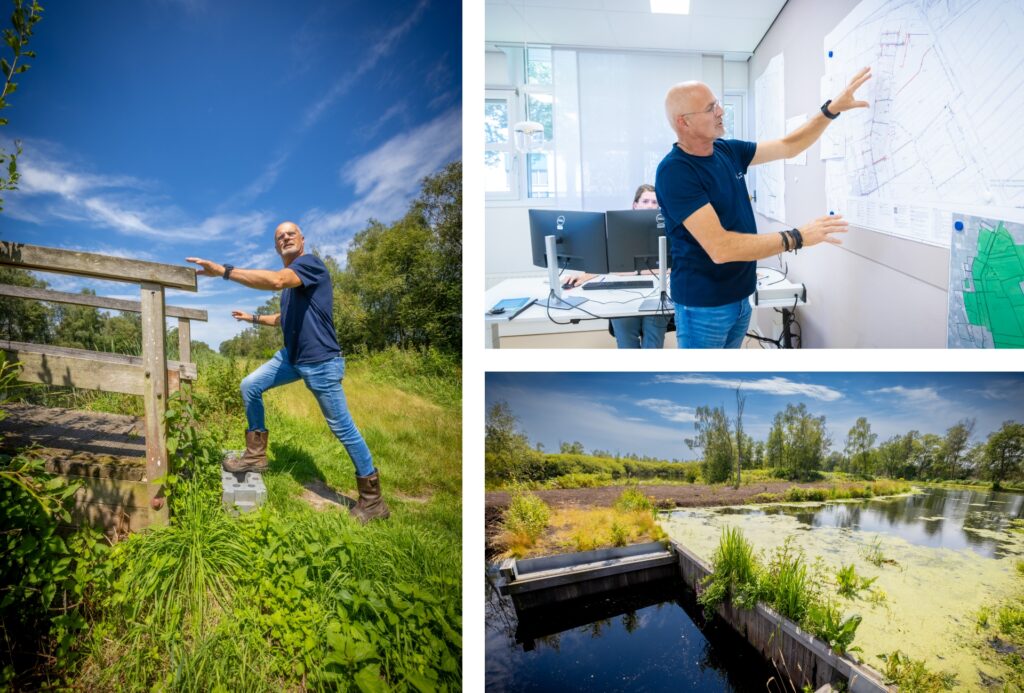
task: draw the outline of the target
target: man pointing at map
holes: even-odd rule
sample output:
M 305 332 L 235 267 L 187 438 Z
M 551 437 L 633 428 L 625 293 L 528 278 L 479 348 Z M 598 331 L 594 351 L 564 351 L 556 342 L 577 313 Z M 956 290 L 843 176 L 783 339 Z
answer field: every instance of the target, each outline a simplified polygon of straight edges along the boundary
M 702 82 L 685 82 L 672 87 L 665 98 L 666 114 L 678 140 L 658 166 L 655 182 L 658 201 L 668 224 L 672 258 L 671 293 L 674 303 L 679 348 L 740 348 L 752 315 L 748 298 L 756 289 L 756 260 L 822 243 L 842 244 L 833 234 L 846 231 L 848 224 L 840 215 L 823 216 L 800 227 L 777 233 L 758 234 L 744 179 L 749 166 L 795 157 L 816 142 L 830 123 L 846 110 L 868 107 L 868 102 L 856 100 L 854 92 L 870 78 L 870 68 L 865 67 L 853 77 L 848 86 L 835 98 L 825 102 L 818 113 L 800 128 L 777 140 L 757 142 L 718 139 L 724 134 L 723 109 L 709 87 Z

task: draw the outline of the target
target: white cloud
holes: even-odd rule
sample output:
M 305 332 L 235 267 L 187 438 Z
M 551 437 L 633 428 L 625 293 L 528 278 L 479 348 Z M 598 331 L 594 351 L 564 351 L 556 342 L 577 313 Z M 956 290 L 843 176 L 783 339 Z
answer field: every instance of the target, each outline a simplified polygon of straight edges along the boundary
M 429 0 L 420 0 L 402 23 L 394 27 L 386 34 L 369 47 L 366 58 L 356 66 L 354 70 L 344 75 L 335 82 L 322 97 L 307 110 L 303 118 L 303 127 L 308 129 L 314 125 L 337 99 L 349 90 L 356 80 L 375 66 L 381 58 L 388 54 L 392 48 L 418 21 L 429 4 Z
M 919 406 L 933 404 L 945 403 L 945 401 L 939 394 L 936 389 L 931 387 L 909 388 L 902 386 L 895 386 L 879 389 L 866 391 L 866 394 L 879 395 L 892 395 L 902 400 L 909 405 Z
M 394 137 L 373 151 L 361 157 L 341 171 L 342 180 L 353 187 L 359 199 L 344 209 L 329 211 L 314 208 L 304 215 L 301 224 L 307 236 L 313 235 L 325 239 L 338 232 L 350 232 L 360 229 L 371 217 L 386 222 L 401 216 L 417 193 L 422 179 L 436 172 L 446 164 L 458 158 L 461 150 L 461 109 L 453 109 L 414 130 Z
M 741 387 L 743 392 L 760 392 L 765 394 L 781 396 L 804 396 L 828 402 L 843 398 L 843 393 L 826 386 L 795 382 L 781 377 L 764 378 L 755 380 L 698 375 L 660 375 L 655 377 L 656 382 L 692 385 L 701 385 L 735 390 L 737 387 Z
M 669 400 L 659 399 L 645 399 L 637 402 L 638 405 L 648 409 L 658 414 L 667 420 L 680 423 L 693 423 L 696 419 L 694 408 L 679 405 Z
M 54 158 L 52 145 L 41 142 L 25 146 L 25 151 L 19 161 L 22 178 L 19 190 L 10 196 L 15 203 L 17 218 L 39 224 L 55 219 L 87 223 L 129 236 L 187 244 L 219 239 L 229 236 L 240 238 L 256 233 L 266 233 L 272 220 L 269 213 L 261 211 L 242 213 L 222 213 L 195 220 L 175 206 L 153 201 L 152 184 L 130 176 L 88 173 L 76 170 L 68 163 Z

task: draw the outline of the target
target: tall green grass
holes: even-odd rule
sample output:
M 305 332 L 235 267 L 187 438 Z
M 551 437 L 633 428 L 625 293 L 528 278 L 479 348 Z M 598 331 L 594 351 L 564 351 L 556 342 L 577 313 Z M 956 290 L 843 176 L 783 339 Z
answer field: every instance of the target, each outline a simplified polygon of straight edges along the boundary
M 242 448 L 244 424 L 237 384 L 251 365 L 211 358 L 189 398 L 176 399 L 169 425 L 177 473 L 168 479 L 173 520 L 169 526 L 140 533 L 115 546 L 93 582 L 102 597 L 77 647 L 82 660 L 64 660 L 55 667 L 69 687 L 93 690 L 277 691 L 282 690 L 461 690 L 461 428 L 456 373 L 449 374 L 443 391 L 430 398 L 413 390 L 427 387 L 430 378 L 418 378 L 416 387 L 400 387 L 374 375 L 368 367 L 350 367 L 344 381 L 349 407 L 371 450 L 392 515 L 389 520 L 360 527 L 342 506 L 317 511 L 302 499 L 303 485 L 315 480 L 355 497 L 354 468 L 343 448 L 329 431 L 314 399 L 300 382 L 272 391 L 265 396 L 270 437 L 267 503 L 257 512 L 236 517 L 220 507 L 219 470 L 221 448 Z M 403 356 L 391 372 L 408 373 L 417 356 Z
M 703 606 L 706 617 L 711 617 L 720 604 L 727 602 L 742 608 L 752 608 L 759 602 L 766 604 L 824 641 L 839 654 L 860 649 L 851 645 L 862 618 L 855 614 L 844 617 L 830 597 L 823 593 L 820 562 L 809 566 L 804 554 L 793 546 L 790 537 L 774 551 L 766 566 L 754 553 L 753 548 L 738 528 L 725 527 L 712 561 L 712 571 L 703 581 L 698 591 L 698 602 Z

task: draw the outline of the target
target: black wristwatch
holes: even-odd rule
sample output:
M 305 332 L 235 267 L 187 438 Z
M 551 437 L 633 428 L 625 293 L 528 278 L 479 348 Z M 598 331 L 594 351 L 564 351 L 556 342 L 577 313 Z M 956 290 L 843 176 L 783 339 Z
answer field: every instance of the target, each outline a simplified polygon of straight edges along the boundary
M 822 105 L 820 110 L 828 119 L 833 120 L 839 117 L 840 113 L 831 113 L 827 108 L 831 102 L 831 98 Z
M 222 276 L 224 280 L 228 280 L 232 271 L 234 268 L 234 266 L 229 264 L 224 264 L 224 271 Z

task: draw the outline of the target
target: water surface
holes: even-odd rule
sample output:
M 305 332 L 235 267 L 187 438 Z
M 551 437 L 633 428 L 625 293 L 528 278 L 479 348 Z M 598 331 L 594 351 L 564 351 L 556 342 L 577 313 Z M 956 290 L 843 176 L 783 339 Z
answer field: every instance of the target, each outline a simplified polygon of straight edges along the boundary
M 1024 513 L 1023 495 L 972 490 L 928 489 L 919 494 L 874 500 L 689 509 L 662 514 L 661 524 L 670 536 L 710 563 L 724 527 L 738 527 L 761 555 L 766 555 L 789 538 L 813 562 L 819 559 L 822 587 L 847 614 L 859 613 L 863 618 L 855 644 L 863 648 L 862 658 L 871 666 L 882 667 L 878 655 L 898 649 L 918 659 L 924 659 L 932 669 L 950 671 L 959 676 L 958 690 L 984 690 L 986 677 L 999 677 L 1004 672 L 984 641 L 992 634 L 977 627 L 979 610 L 998 606 L 1024 589 L 1015 564 L 1024 554 L 1024 536 L 1012 523 Z M 873 601 L 866 592 L 854 600 L 837 597 L 834 575 L 838 567 L 853 564 L 861 576 L 875 579 Z M 885 561 L 877 565 L 868 558 L 880 555 Z
M 486 686 L 488 691 L 614 692 L 671 691 L 709 692 L 765 690 L 765 683 L 772 673 L 752 647 L 716 619 L 706 624 L 692 596 L 678 580 L 619 592 L 607 596 L 517 615 L 509 599 L 500 597 L 489 585 L 486 618 Z

